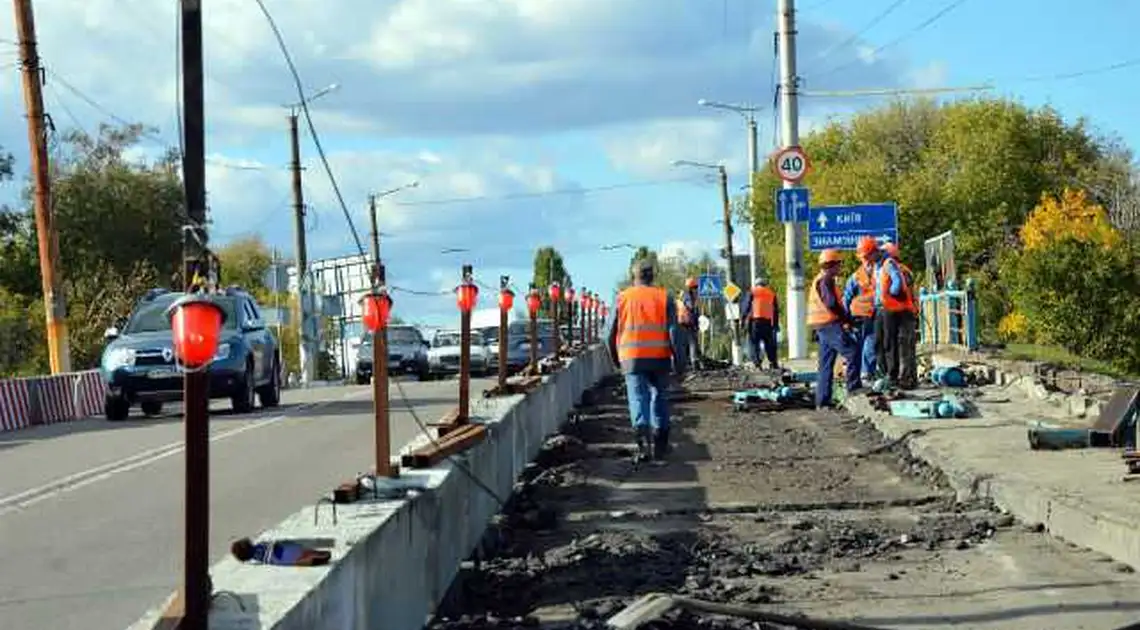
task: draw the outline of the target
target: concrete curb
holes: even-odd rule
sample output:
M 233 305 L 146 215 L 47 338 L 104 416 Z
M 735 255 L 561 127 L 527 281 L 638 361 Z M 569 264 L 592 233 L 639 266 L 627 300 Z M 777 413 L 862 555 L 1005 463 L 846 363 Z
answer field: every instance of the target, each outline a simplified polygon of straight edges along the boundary
M 932 435 L 919 433 L 908 438 L 905 443 L 913 455 L 942 472 L 961 500 L 976 499 L 990 499 L 999 507 L 1025 523 L 1042 524 L 1050 534 L 1079 546 L 1094 550 L 1133 567 L 1140 567 L 1140 531 L 1131 515 L 1115 513 L 1101 504 L 1095 504 L 1083 498 L 1081 494 L 1039 482 L 1032 469 L 1020 469 L 1004 459 L 1000 452 L 1006 445 L 994 449 L 984 457 L 967 457 L 949 440 L 935 440 Z M 905 435 L 927 427 L 960 427 L 964 421 L 940 420 L 921 422 L 904 420 L 873 409 L 865 397 L 859 396 L 846 400 L 845 407 L 854 415 L 871 424 L 889 439 L 903 439 Z M 1099 476 L 1092 475 L 1081 479 L 1087 483 L 1101 483 Z M 970 459 L 988 461 L 993 465 L 981 465 L 964 461 Z
M 210 569 L 215 591 L 227 591 L 235 596 L 218 598 L 210 616 L 210 629 L 345 630 L 420 630 L 451 584 L 460 567 L 480 542 L 489 521 L 500 509 L 496 499 L 480 486 L 486 486 L 499 498 L 508 498 L 519 475 L 537 454 L 546 438 L 561 426 L 586 391 L 614 370 L 607 352 L 597 345 L 569 362 L 565 369 L 544 377 L 541 385 L 527 395 L 472 400 L 471 420 L 488 425 L 487 439 L 456 457 L 465 470 L 448 461 L 432 469 L 403 471 L 401 479 L 383 484 L 381 490 L 408 492 L 405 499 L 368 501 L 338 506 L 335 525 L 330 506 L 306 507 L 268 531 L 259 538 L 327 539 L 334 557 L 330 566 L 309 568 L 266 566 L 240 563 L 228 555 Z M 173 598 L 162 607 L 149 612 L 129 630 L 151 630 Z M 430 441 L 423 435 L 404 452 Z

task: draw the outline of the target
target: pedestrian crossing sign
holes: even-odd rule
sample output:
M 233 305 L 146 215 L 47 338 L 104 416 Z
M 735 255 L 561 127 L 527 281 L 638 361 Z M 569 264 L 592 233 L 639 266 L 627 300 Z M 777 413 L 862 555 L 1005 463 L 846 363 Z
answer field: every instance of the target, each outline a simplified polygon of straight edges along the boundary
M 723 291 L 724 297 L 730 302 L 735 302 L 739 298 L 742 291 L 735 283 L 728 282 Z
M 701 275 L 698 282 L 698 294 L 701 299 L 717 299 L 721 297 L 722 291 L 721 276 L 707 273 Z

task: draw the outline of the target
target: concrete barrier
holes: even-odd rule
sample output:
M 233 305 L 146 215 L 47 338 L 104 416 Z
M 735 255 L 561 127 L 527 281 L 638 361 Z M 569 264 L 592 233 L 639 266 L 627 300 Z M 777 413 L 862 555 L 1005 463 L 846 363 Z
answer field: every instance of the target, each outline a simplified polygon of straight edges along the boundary
M 497 502 L 481 485 L 506 500 L 523 468 L 536 456 L 545 438 L 557 430 L 586 391 L 614 370 L 604 349 L 596 346 L 570 362 L 564 370 L 545 377 L 541 385 L 526 395 L 472 401 L 471 420 L 488 425 L 487 439 L 457 457 L 465 470 L 448 461 L 428 470 L 405 470 L 400 480 L 385 483 L 385 489 L 410 489 L 409 498 L 338 506 L 335 525 L 330 506 L 306 507 L 265 533 L 262 538 L 323 539 L 332 545 L 333 561 L 328 567 L 300 568 L 243 564 L 228 556 L 214 565 L 210 574 L 216 591 L 228 591 L 231 596 L 217 598 L 210 619 L 210 629 L 317 630 L 420 630 L 446 592 L 462 563 L 477 547 L 491 518 L 501 509 Z M 152 629 L 169 602 L 145 615 L 131 630 Z M 404 452 L 429 442 L 423 435 Z
M 98 369 L 56 375 L 0 380 L 0 432 L 16 430 L 32 426 L 64 422 L 86 418 L 102 412 L 107 387 Z

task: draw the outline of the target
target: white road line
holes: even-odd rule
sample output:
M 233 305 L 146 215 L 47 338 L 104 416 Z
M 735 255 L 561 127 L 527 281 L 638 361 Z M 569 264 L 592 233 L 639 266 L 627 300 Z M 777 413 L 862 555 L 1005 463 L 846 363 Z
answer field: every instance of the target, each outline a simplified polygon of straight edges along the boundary
M 62 477 L 42 485 L 4 497 L 0 497 L 0 516 L 29 507 L 48 499 L 73 491 L 109 478 L 115 475 L 135 470 L 183 452 L 185 447 L 183 442 L 176 442 L 138 453 L 115 461 Z M 209 442 L 215 442 L 276 423 L 289 417 L 293 414 L 326 404 L 327 402 L 301 403 L 290 409 L 288 413 L 258 420 L 247 425 L 214 434 L 209 438 Z M 357 397 L 371 392 L 366 390 L 351 392 L 343 396 L 341 400 Z

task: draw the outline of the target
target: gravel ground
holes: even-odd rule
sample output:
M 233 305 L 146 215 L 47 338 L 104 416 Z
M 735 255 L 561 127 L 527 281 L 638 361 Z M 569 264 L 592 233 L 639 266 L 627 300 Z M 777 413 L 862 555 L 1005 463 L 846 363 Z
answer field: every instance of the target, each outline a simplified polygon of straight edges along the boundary
M 603 621 L 646 593 L 662 593 L 765 610 L 830 618 L 857 617 L 899 627 L 943 627 L 945 623 L 902 623 L 903 613 L 928 612 L 927 600 L 942 606 L 947 616 L 960 610 L 935 598 L 968 585 L 979 589 L 959 602 L 972 612 L 972 601 L 998 570 L 988 564 L 1026 555 L 1058 553 L 1058 544 L 984 504 L 958 504 L 938 472 L 913 459 L 902 442 L 886 443 L 873 428 L 829 411 L 797 410 L 762 413 L 732 411 L 723 390 L 726 383 L 740 382 L 741 375 L 722 370 L 686 381 L 674 410 L 674 451 L 665 464 L 634 465 L 623 389 L 618 382 L 603 383 L 586 397 L 578 416 L 547 444 L 518 487 L 510 505 L 490 527 L 480 553 L 458 577 L 430 628 L 456 630 L 487 628 L 602 628 Z M 733 618 L 671 613 L 652 628 L 784 628 Z M 1087 627 L 1054 625 L 1036 620 L 1024 627 Z

